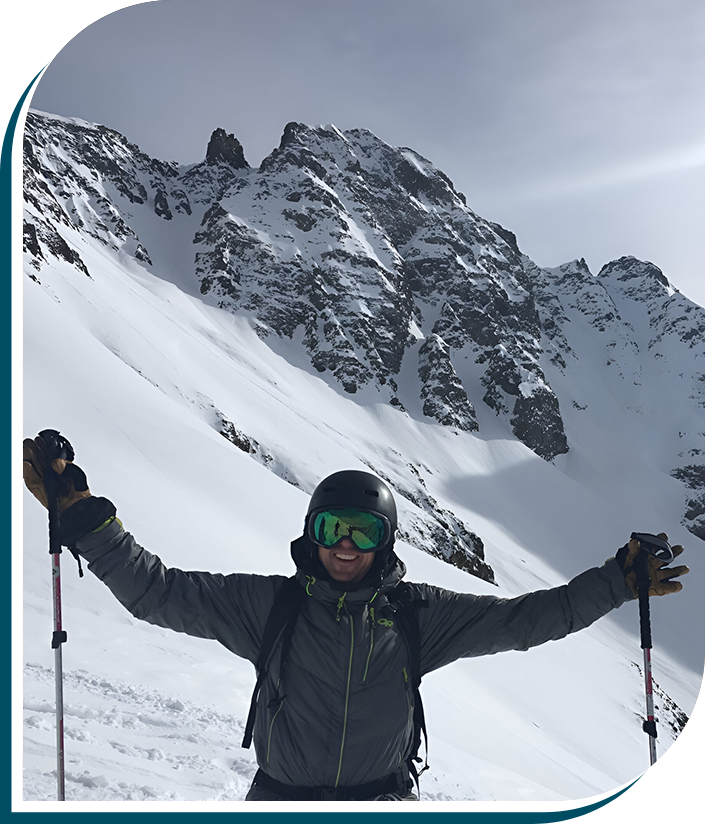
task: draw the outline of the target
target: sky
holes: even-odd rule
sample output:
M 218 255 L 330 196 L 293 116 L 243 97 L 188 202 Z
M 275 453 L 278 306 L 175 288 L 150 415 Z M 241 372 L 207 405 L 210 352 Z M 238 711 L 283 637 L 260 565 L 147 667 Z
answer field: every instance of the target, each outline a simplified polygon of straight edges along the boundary
M 705 305 L 705 274 L 701 251 L 705 208 L 705 5 L 697 0 L 501 0 L 355 0 L 158 0 L 122 8 L 95 21 L 56 50 L 32 96 L 32 108 L 104 124 L 121 132 L 151 156 L 186 164 L 202 160 L 212 130 L 219 127 L 239 137 L 250 165 L 256 166 L 277 146 L 287 121 L 369 129 L 389 144 L 414 148 L 447 174 L 475 212 L 515 232 L 521 250 L 541 266 L 554 266 L 583 256 L 595 274 L 608 261 L 627 254 L 654 262 L 684 294 Z

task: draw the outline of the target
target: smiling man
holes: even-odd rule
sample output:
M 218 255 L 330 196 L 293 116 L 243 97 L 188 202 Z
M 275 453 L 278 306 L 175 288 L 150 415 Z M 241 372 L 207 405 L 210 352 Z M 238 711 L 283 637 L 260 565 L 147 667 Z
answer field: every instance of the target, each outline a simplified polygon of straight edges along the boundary
M 302 535 L 290 545 L 297 571 L 293 579 L 278 575 L 220 574 L 167 568 L 158 557 L 141 548 L 117 519 L 115 506 L 107 499 L 91 496 L 84 472 L 72 463 L 73 448 L 53 430 L 47 430 L 24 442 L 24 479 L 29 491 L 47 507 L 46 474 L 52 471 L 58 475 L 61 543 L 88 560 L 88 567 L 136 618 L 189 635 L 216 640 L 257 667 L 258 677 L 243 744 L 253 737 L 259 768 L 246 798 L 255 801 L 338 801 L 417 800 L 413 790 L 414 761 L 423 724 L 417 687 L 420 676 L 457 660 L 514 649 L 523 650 L 580 630 L 636 595 L 635 570 L 638 558 L 647 560 L 649 593 L 656 596 L 681 590 L 681 582 L 670 580 L 689 571 L 685 566 L 667 568 L 633 539 L 600 567 L 589 569 L 565 585 L 509 599 L 452 592 L 431 585 L 404 582 L 405 566 L 393 550 L 398 517 L 392 493 L 384 481 L 366 472 L 348 469 L 325 478 L 312 493 Z M 287 606 L 286 620 L 280 620 L 283 605 Z M 673 547 L 674 557 L 683 547 Z
M 366 473 L 337 473 L 319 486 L 312 497 L 307 516 L 308 537 L 318 548 L 318 557 L 326 572 L 336 581 L 353 584 L 361 581 L 372 567 L 376 551 L 390 541 L 396 520 L 396 509 L 390 493 L 372 476 L 364 477 Z M 348 506 L 340 508 L 341 501 L 347 502 Z M 360 493 L 360 480 L 363 488 Z
M 349 583 L 356 583 L 362 580 L 372 565 L 375 556 L 368 554 L 364 554 L 356 550 L 354 542 L 349 538 L 342 538 L 336 549 L 328 549 L 324 547 L 319 547 L 319 560 L 330 576 L 337 581 Z

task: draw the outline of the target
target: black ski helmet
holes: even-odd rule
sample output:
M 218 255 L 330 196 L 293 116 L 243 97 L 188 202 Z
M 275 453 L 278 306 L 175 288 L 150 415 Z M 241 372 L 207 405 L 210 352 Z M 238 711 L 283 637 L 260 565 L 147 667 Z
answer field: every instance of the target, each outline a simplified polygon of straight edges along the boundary
M 306 518 L 306 528 L 312 521 L 314 515 L 325 510 L 335 508 L 354 508 L 377 515 L 389 525 L 388 539 L 374 551 L 378 552 L 390 549 L 394 542 L 394 538 L 397 527 L 397 510 L 391 490 L 381 479 L 370 473 L 357 470 L 343 470 L 330 475 L 318 484 L 311 497 Z

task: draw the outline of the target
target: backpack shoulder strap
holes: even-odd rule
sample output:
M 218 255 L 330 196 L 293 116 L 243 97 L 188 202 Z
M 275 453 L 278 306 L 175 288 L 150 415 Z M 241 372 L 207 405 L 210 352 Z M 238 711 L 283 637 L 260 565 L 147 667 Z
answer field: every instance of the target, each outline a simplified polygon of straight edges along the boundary
M 296 620 L 305 591 L 294 576 L 285 580 L 276 595 L 265 625 L 259 658 L 256 665 L 257 679 L 252 697 L 242 743 L 242 748 L 249 748 L 252 741 L 258 698 L 271 658 L 279 640 L 282 644 L 282 661 L 286 660 Z
M 412 587 L 408 582 L 401 581 L 388 597 L 389 602 L 394 612 L 408 649 L 410 660 L 412 686 L 417 689 L 421 681 L 421 637 L 418 612 L 419 608 L 428 607 L 428 602 L 415 594 Z
M 423 704 L 420 692 L 421 674 L 421 636 L 418 609 L 428 606 L 428 601 L 417 596 L 409 583 L 402 581 L 388 597 L 409 653 L 410 669 L 410 678 L 414 695 L 414 734 L 411 751 L 406 765 L 418 788 L 420 774 L 430 767 L 427 760 L 428 752 L 428 741 Z M 426 758 L 424 767 L 420 770 L 415 766 L 423 760 L 418 756 L 422 735 L 425 743 Z

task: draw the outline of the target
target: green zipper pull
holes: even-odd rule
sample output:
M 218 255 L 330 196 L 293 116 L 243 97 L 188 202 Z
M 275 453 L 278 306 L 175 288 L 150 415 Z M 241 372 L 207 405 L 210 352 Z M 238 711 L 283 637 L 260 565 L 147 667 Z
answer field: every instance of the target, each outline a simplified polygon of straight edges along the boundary
M 316 580 L 316 578 L 312 576 L 306 575 L 307 580 L 306 591 L 307 595 L 312 596 L 312 593 L 311 593 L 309 588 L 315 584 Z
M 336 622 L 340 622 L 340 616 L 341 610 L 344 605 L 344 600 L 347 593 L 343 593 L 339 600 L 337 605 L 336 616 Z

